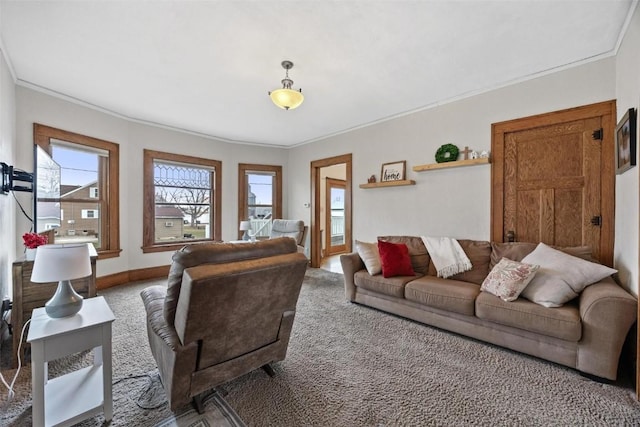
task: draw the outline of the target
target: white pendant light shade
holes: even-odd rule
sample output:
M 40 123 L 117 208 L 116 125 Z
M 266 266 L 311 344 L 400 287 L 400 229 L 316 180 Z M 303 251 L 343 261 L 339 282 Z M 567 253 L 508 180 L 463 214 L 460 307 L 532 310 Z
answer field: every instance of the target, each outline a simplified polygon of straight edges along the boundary
M 296 108 L 301 105 L 304 100 L 304 96 L 302 94 L 302 89 L 295 90 L 291 88 L 294 82 L 288 77 L 288 72 L 293 66 L 293 62 L 284 60 L 281 64 L 286 71 L 286 77 L 281 82 L 284 88 L 268 92 L 274 104 L 280 108 L 287 110 L 291 110 Z
M 270 92 L 270 96 L 275 105 L 283 109 L 287 110 L 294 109 L 301 105 L 304 99 L 303 94 L 299 91 L 291 89 L 278 89 Z

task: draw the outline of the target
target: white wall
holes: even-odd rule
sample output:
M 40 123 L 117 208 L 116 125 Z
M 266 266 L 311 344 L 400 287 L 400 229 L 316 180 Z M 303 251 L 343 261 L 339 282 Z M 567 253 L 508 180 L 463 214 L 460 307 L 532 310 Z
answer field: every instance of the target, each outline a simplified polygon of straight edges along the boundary
M 446 143 L 452 143 L 463 149 L 466 145 L 475 150 L 490 150 L 492 123 L 614 99 L 616 95 L 615 78 L 615 58 L 610 57 L 436 107 L 291 149 L 289 155 L 290 175 L 297 179 L 289 181 L 289 216 L 310 221 L 310 211 L 302 206 L 310 199 L 310 161 L 348 153 L 353 153 L 353 239 L 374 241 L 377 235 L 394 234 L 429 235 L 488 240 L 490 235 L 490 166 L 484 165 L 417 173 L 412 171 L 412 166 L 435 162 L 434 156 L 438 147 Z M 415 186 L 362 189 L 357 187 L 373 174 L 379 175 L 381 163 L 407 159 L 407 178 L 416 180 Z
M 147 148 L 167 152 L 210 158 L 222 161 L 222 240 L 234 240 L 237 234 L 238 190 L 238 163 L 253 163 L 283 166 L 283 180 L 287 182 L 287 154 L 284 149 L 225 143 L 221 141 L 169 130 L 130 121 L 36 91 L 18 86 L 16 92 L 17 118 L 17 141 L 16 164 L 28 171 L 33 170 L 33 123 L 38 123 L 114 142 L 120 144 L 120 235 L 122 252 L 120 257 L 97 261 L 97 277 L 124 271 L 169 264 L 172 252 L 143 254 L 141 249 L 143 212 L 142 205 L 143 183 L 142 167 L 143 163 L 143 149 Z M 16 248 L 21 248 L 21 234 L 30 228 L 29 222 L 20 215 L 15 233 Z M 22 196 L 23 206 L 31 213 L 31 194 Z M 283 210 L 287 213 L 287 192 L 283 194 Z
M 12 76 L 3 55 L 0 55 L 0 161 L 10 165 L 14 163 L 16 145 L 15 130 L 15 87 Z M 4 243 L 0 244 L 0 302 L 7 296 L 12 297 L 12 285 L 11 266 L 16 256 L 16 250 L 13 244 L 16 225 L 16 204 L 11 194 L 0 195 L 0 241 Z
M 638 295 L 639 229 L 639 166 L 637 166 L 616 177 L 616 208 L 614 265 L 619 271 L 618 278 L 623 286 Z M 629 108 L 640 108 L 640 8 L 637 7 L 616 57 L 616 90 L 618 121 Z

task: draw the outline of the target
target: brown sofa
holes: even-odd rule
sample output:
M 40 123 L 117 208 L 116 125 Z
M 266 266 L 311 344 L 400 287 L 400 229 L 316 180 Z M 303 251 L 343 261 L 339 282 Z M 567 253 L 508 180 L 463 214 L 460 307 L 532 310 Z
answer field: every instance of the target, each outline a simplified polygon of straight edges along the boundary
M 417 275 L 384 278 L 380 273 L 371 277 L 358 253 L 342 255 L 341 259 L 344 275 L 346 298 L 350 301 L 369 306 L 440 328 L 561 364 L 591 375 L 611 380 L 616 380 L 619 359 L 626 336 L 636 319 L 637 300 L 609 277 L 587 287 L 578 297 L 561 307 L 547 308 L 522 298 L 508 303 L 489 293 L 480 291 L 481 284 L 493 266 L 505 257 L 519 262 L 537 246 L 531 243 L 493 243 L 482 241 L 458 240 L 473 265 L 473 269 L 447 279 L 439 278 L 421 238 L 410 236 L 381 236 L 382 240 L 407 244 L 412 266 Z M 590 260 L 589 248 L 559 248 L 565 252 Z
M 197 410 L 202 411 L 202 396 L 209 390 L 232 379 L 261 367 L 273 376 L 269 363 L 284 360 L 295 315 L 297 301 L 308 261 L 304 255 L 297 252 L 297 245 L 293 239 L 285 237 L 242 245 L 226 243 L 185 246 L 174 254 L 167 286 L 154 286 L 144 289 L 141 293 L 147 315 L 147 329 L 150 348 L 157 365 L 171 409 L 175 410 L 193 400 Z

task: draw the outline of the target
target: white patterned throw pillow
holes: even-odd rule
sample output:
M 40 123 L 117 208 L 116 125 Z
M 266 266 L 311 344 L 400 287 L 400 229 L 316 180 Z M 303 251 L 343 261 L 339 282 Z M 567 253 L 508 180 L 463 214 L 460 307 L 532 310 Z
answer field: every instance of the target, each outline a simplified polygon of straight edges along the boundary
M 534 277 L 540 266 L 510 260 L 506 258 L 502 258 L 494 267 L 482 283 L 481 290 L 492 294 L 500 298 L 505 301 L 513 301 L 517 299 L 520 294 Z

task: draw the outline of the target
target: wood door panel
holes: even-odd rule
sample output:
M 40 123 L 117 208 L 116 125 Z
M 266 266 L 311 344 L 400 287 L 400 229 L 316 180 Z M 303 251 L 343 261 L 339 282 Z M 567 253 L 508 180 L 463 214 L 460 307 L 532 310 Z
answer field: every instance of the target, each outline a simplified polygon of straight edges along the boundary
M 551 137 L 523 142 L 519 133 L 511 142 L 517 145 L 517 177 L 519 182 L 543 179 L 553 179 L 565 177 L 582 175 L 582 134 L 573 134 L 562 137 Z
M 582 211 L 582 201 L 583 197 L 581 189 L 570 190 L 570 189 L 555 190 L 554 211 L 554 223 L 563 225 L 555 229 L 554 236 L 554 244 L 560 246 L 580 246 L 584 244 L 583 240 L 582 231 L 584 227 Z
M 539 219 L 539 227 L 540 233 L 537 239 L 532 240 L 533 242 L 537 240 L 546 244 L 555 244 L 555 222 L 556 218 L 555 213 L 555 194 L 553 188 L 548 188 L 540 190 Z
M 615 121 L 615 100 L 603 103 L 500 123 L 492 124 L 492 241 L 505 241 L 508 232 L 513 231 L 517 241 L 541 242 L 561 246 L 591 246 L 593 257 L 610 266 L 613 260 L 613 212 L 615 176 L 613 172 L 613 141 Z M 593 134 L 598 129 L 603 129 L 601 140 L 595 140 Z M 594 217 L 601 217 L 600 225 L 591 224 Z
M 540 231 L 540 204 L 541 200 L 539 190 L 518 192 L 516 208 L 514 210 L 514 220 L 512 225 L 506 229 L 506 232 L 511 231 L 515 231 L 515 236 L 517 241 L 522 241 L 526 242 L 539 241 Z

